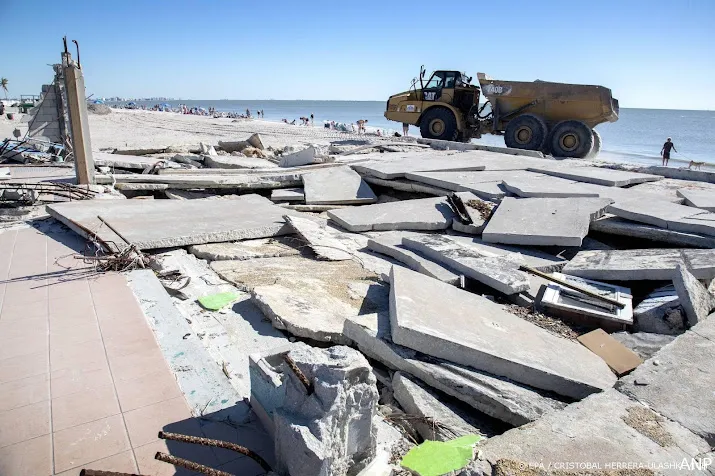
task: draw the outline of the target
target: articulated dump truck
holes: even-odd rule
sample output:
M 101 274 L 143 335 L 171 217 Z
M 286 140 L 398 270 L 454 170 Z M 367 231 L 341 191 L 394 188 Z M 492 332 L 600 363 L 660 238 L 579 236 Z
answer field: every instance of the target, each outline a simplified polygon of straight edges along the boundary
M 456 71 L 436 70 L 425 84 L 423 67 L 420 72 L 418 90 L 416 78 L 409 90 L 392 96 L 388 99 L 385 117 L 390 120 L 418 126 L 423 138 L 457 141 L 468 141 L 486 134 L 503 135 L 507 147 L 540 151 L 558 157 L 594 157 L 601 150 L 601 138 L 594 128 L 598 124 L 617 121 L 619 112 L 618 101 L 612 97 L 610 89 L 600 86 L 566 84 L 540 81 L 522 82 L 494 80 L 478 72 L 479 87 L 471 84 L 472 78 Z M 480 97 L 482 93 L 487 101 L 480 105 Z

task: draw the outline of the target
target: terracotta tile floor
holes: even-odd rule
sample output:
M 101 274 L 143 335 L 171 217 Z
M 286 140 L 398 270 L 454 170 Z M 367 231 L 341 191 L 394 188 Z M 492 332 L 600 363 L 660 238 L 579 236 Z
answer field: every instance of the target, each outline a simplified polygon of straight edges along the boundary
M 113 273 L 98 275 L 70 255 L 82 247 L 82 242 L 73 234 L 53 226 L 43 232 L 34 228 L 1 232 L 0 240 L 0 476 L 25 476 L 78 475 L 81 468 L 154 475 L 191 474 L 154 460 L 154 453 L 161 451 L 247 476 L 261 474 L 260 469 L 251 461 L 220 450 L 158 440 L 157 434 L 160 429 L 199 436 L 219 436 L 249 445 L 269 460 L 271 443 L 265 432 L 253 430 L 246 435 L 223 423 L 208 423 L 193 418 L 184 398 L 124 277 Z

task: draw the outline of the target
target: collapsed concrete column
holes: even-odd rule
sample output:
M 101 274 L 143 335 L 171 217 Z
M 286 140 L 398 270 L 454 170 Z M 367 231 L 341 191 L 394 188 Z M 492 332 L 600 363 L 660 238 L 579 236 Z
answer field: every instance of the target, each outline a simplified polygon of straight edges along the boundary
M 70 54 L 66 52 L 62 55 L 62 61 L 68 105 L 69 116 L 71 128 L 72 144 L 74 156 L 77 184 L 95 184 L 95 170 L 92 153 L 86 103 L 86 95 L 83 74 L 78 64 L 73 61 Z
M 372 460 L 376 451 L 376 431 L 372 424 L 378 399 L 376 380 L 369 364 L 363 355 L 356 350 L 343 346 L 336 346 L 326 349 L 320 349 L 296 342 L 294 348 L 287 354 L 307 379 L 309 386 L 305 385 L 288 364 L 284 364 L 284 376 L 285 399 L 282 407 L 274 412 L 275 436 L 276 472 L 283 475 L 300 476 L 334 476 L 355 474 Z

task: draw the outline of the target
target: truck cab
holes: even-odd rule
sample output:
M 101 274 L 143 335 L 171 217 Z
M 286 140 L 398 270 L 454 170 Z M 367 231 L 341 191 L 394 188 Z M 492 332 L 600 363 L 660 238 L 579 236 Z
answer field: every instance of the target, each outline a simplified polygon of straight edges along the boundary
M 417 80 L 413 81 L 412 87 L 408 91 L 391 96 L 388 101 L 385 115 L 386 119 L 419 126 L 423 137 L 442 138 L 449 140 L 458 140 L 459 131 L 465 130 L 464 119 L 474 105 L 478 104 L 479 96 L 479 88 L 470 84 L 472 79 L 459 71 L 447 70 L 436 70 L 425 83 L 424 78 L 424 69 L 421 68 L 419 82 L 421 88 L 417 88 Z

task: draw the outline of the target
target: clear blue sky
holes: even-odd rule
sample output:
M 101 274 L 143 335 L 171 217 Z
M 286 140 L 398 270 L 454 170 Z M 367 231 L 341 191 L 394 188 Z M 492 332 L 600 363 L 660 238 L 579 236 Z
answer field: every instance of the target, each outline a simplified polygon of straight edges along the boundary
M 385 100 L 391 94 L 407 89 L 422 63 L 429 69 L 459 69 L 473 75 L 479 70 L 499 79 L 542 80 L 603 85 L 611 88 L 623 107 L 715 109 L 715 1 L 711 0 L 527 1 L 479 2 L 339 0 L 243 1 L 100 1 L 0 0 L 4 39 L 0 54 L 0 75 L 9 78 L 10 95 L 37 94 L 42 83 L 49 82 L 53 74 L 47 64 L 59 62 L 63 35 L 79 41 L 88 92 L 98 97 L 118 95 L 128 97 L 165 96 L 188 99 L 316 99 Z

